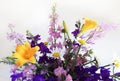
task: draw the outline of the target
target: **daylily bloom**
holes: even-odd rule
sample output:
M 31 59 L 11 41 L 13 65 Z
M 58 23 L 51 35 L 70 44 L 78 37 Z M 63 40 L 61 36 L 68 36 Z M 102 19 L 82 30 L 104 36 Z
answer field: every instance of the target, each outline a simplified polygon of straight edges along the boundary
M 84 18 L 85 22 L 85 23 L 82 28 L 80 32 L 81 33 L 83 33 L 87 31 L 96 27 L 97 27 L 97 23 L 94 21 L 87 18 Z
M 16 50 L 16 51 L 13 55 L 14 58 L 17 58 L 16 63 L 17 66 L 21 66 L 28 62 L 35 63 L 36 63 L 36 60 L 34 56 L 35 54 L 39 49 L 39 47 L 38 46 L 32 47 L 30 46 L 29 42 L 25 42 L 25 44 L 21 45 L 17 45 Z

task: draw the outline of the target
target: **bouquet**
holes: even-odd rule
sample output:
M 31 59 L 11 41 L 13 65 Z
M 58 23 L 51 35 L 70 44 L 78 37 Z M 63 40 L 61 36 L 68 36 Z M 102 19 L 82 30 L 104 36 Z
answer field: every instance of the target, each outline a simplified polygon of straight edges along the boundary
M 29 31 L 26 31 L 26 37 L 25 37 L 21 34 L 14 31 L 14 27 L 11 23 L 9 25 L 11 32 L 7 33 L 7 38 L 16 42 L 16 48 L 13 50 L 12 55 L 2 59 L 0 62 L 3 63 L 11 65 L 11 73 L 10 78 L 11 76 L 11 81 L 116 81 L 120 80 L 120 72 L 115 72 L 114 69 L 120 66 L 120 64 L 119 60 L 115 59 L 113 63 L 104 66 L 100 66 L 98 60 L 93 53 L 92 45 L 95 44 L 95 40 L 103 36 L 107 30 L 111 29 L 112 25 L 102 24 L 97 24 L 97 22 L 88 18 L 84 18 L 80 20 L 78 20 L 75 24 L 75 30 L 74 30 L 70 33 L 67 28 L 67 24 L 64 20 L 60 26 L 58 23 L 58 15 L 56 12 L 56 8 L 54 5 L 52 8 L 52 13 L 50 16 L 49 35 L 48 39 L 46 41 L 42 41 L 40 34 L 34 35 Z M 113 70 L 110 69 L 112 68 Z

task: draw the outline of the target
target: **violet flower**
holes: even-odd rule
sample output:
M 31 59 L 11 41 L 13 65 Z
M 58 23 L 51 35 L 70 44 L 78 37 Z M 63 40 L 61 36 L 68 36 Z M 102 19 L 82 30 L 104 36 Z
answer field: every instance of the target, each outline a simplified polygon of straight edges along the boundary
M 80 33 L 79 29 L 75 29 L 72 33 L 75 37 Z
M 54 74 L 59 77 L 61 77 L 62 74 L 66 76 L 67 73 L 66 70 L 63 69 L 63 67 L 59 67 L 54 70 Z

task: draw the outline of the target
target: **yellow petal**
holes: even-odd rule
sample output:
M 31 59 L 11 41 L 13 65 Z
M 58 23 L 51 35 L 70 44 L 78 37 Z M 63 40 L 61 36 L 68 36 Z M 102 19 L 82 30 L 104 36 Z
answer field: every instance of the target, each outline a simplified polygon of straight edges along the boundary
M 21 66 L 28 62 L 35 63 L 36 61 L 35 56 L 34 58 L 35 53 L 39 50 L 39 47 L 38 46 L 32 47 L 30 46 L 29 42 L 24 42 L 26 43 L 22 45 L 18 45 L 16 48 L 16 51 L 13 55 L 12 57 L 17 58 L 16 65 Z
M 120 61 L 117 59 L 114 60 L 115 66 L 117 68 L 119 68 L 120 66 Z
M 21 57 L 19 57 L 16 61 L 16 65 L 19 66 L 23 66 L 26 62 L 27 64 L 27 60 Z
M 96 21 L 91 20 L 87 18 L 84 18 L 85 22 L 82 28 L 81 29 L 80 33 L 83 33 L 89 30 L 97 27 L 97 25 Z
M 36 63 L 36 59 L 33 57 L 32 56 L 29 60 L 29 62 L 34 63 Z

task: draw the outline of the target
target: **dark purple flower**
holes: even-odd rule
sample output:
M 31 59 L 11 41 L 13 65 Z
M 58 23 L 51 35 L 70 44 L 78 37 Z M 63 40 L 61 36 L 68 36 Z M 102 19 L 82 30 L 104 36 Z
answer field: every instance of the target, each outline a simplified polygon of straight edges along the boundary
M 41 42 L 41 43 L 37 45 L 40 47 L 40 51 L 43 53 L 51 53 L 51 52 L 46 45 L 45 46 L 43 42 Z
M 94 74 L 98 69 L 96 66 L 91 66 L 89 69 L 90 73 Z
M 118 73 L 115 73 L 115 77 L 116 76 L 120 77 L 120 72 L 116 72 Z
M 16 81 L 18 79 L 22 77 L 23 73 L 17 73 L 10 76 L 12 80 L 12 81 Z
M 45 63 L 43 64 L 48 63 L 52 63 L 56 62 L 57 59 L 55 59 L 51 57 L 48 57 L 45 53 L 44 55 L 39 57 L 39 59 L 38 63 Z
M 35 47 L 40 39 L 41 39 L 39 34 L 38 34 L 34 36 L 28 36 L 27 39 L 31 41 L 31 47 Z
M 110 77 L 110 73 L 109 69 L 107 69 L 103 67 L 101 67 L 100 72 L 101 76 L 103 81 L 113 81 Z
M 45 81 L 45 77 L 43 75 L 39 74 L 37 75 L 35 75 L 33 79 L 33 81 Z
M 55 77 L 51 76 L 48 80 L 49 81 L 57 81 Z
M 73 41 L 73 45 L 76 46 L 80 46 L 80 44 L 75 41 Z
M 76 30 L 71 33 L 76 37 L 80 32 L 79 29 L 74 29 Z

